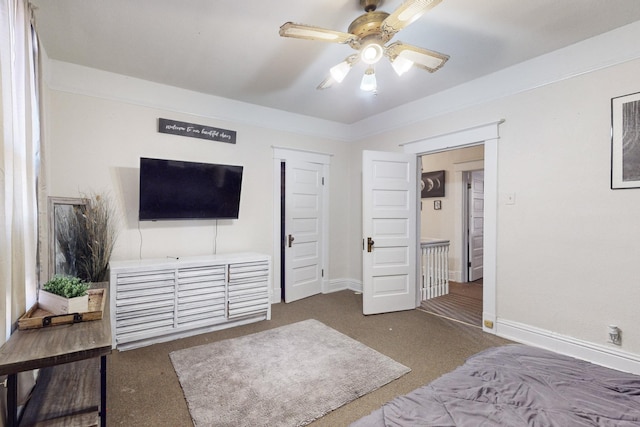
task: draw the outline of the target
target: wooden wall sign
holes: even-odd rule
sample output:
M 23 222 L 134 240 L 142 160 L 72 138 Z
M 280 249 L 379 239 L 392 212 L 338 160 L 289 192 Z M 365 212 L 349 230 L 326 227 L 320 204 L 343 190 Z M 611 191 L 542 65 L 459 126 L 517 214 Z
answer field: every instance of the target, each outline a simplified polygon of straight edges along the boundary
M 235 144 L 236 142 L 236 131 L 222 129 L 196 124 L 159 118 L 158 127 L 158 132 L 163 133 L 185 136 Z

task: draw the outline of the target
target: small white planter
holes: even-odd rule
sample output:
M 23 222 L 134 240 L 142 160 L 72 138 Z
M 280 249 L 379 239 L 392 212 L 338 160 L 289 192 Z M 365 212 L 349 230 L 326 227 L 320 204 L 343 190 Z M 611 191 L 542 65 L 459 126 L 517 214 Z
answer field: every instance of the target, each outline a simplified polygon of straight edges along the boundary
M 83 313 L 88 311 L 88 295 L 72 298 L 67 298 L 56 295 L 41 289 L 39 292 L 38 303 L 39 307 L 54 314 Z

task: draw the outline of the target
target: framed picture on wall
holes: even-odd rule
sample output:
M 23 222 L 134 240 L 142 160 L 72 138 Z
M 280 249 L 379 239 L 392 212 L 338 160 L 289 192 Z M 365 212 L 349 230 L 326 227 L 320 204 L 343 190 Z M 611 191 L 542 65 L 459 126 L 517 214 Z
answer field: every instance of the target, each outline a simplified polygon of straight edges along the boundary
M 445 197 L 445 171 L 440 169 L 440 171 L 426 172 L 422 174 L 421 184 L 421 198 Z
M 611 116 L 612 120 L 611 141 L 611 189 L 640 188 L 640 92 L 613 98 L 611 102 Z

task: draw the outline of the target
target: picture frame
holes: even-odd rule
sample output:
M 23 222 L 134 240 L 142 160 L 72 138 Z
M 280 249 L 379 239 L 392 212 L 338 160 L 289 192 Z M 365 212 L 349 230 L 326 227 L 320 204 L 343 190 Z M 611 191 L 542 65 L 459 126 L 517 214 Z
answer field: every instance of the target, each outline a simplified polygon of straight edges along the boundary
M 421 198 L 426 198 L 445 197 L 445 170 L 440 170 L 436 171 L 422 173 L 421 184 L 420 182 L 421 190 Z
M 442 206 L 441 205 L 441 200 L 435 200 L 434 203 L 434 210 L 441 210 Z
M 611 99 L 611 189 L 640 188 L 640 92 L 616 97 Z

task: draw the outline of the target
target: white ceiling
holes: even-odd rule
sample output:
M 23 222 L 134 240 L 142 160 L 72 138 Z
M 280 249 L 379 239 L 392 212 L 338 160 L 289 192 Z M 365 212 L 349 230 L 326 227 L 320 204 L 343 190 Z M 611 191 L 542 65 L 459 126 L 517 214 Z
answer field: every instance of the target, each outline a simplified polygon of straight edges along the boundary
M 324 91 L 317 90 L 316 86 L 328 75 L 328 69 L 355 51 L 344 45 L 279 37 L 278 29 L 282 24 L 289 21 L 345 31 L 352 20 L 363 13 L 358 0 L 275 0 L 269 1 L 246 0 L 30 0 L 36 7 L 36 24 L 41 42 L 50 58 L 231 99 L 347 124 L 351 124 L 406 103 L 428 96 L 482 76 L 639 20 L 640 0 L 445 0 L 392 39 L 451 55 L 442 69 L 432 74 L 415 68 L 398 78 L 385 58 L 377 67 L 378 94 L 362 92 L 358 87 L 365 67 L 359 63 L 342 83 Z M 391 13 L 403 0 L 384 0 L 379 9 Z

